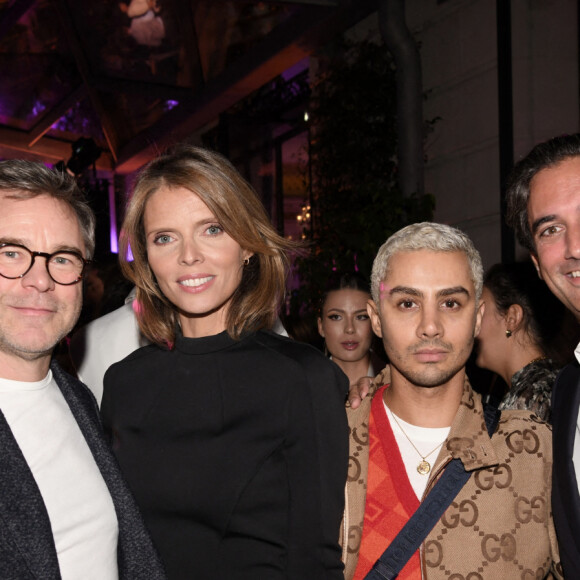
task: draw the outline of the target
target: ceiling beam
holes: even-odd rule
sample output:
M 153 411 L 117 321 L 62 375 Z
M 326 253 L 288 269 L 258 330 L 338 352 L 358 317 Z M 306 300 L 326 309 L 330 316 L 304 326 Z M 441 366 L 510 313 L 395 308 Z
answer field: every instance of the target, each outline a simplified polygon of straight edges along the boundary
M 199 46 L 199 40 L 193 19 L 192 10 L 192 3 L 188 2 L 177 2 L 175 7 L 179 20 L 181 32 L 184 39 L 188 39 L 183 44 L 182 48 L 185 61 L 185 67 L 189 76 L 187 84 L 191 86 L 200 88 L 205 85 L 205 81 L 201 61 Z
M 84 85 L 79 85 L 76 89 L 67 96 L 46 114 L 40 120 L 29 132 L 30 141 L 29 142 L 29 147 L 33 147 L 50 129 L 57 121 L 67 113 L 69 109 L 86 96 L 86 89 Z
M 33 147 L 29 146 L 30 140 L 30 134 L 27 132 L 4 127 L 0 127 L 0 155 L 5 158 L 29 158 L 55 163 L 62 160 L 67 161 L 72 155 L 71 143 L 48 137 L 44 137 L 37 141 Z M 96 163 L 97 170 L 111 171 L 113 167 L 113 163 L 111 157 L 108 153 L 102 153 Z
M 4 11 L 0 20 L 0 40 L 4 38 L 23 15 L 34 5 L 36 0 L 20 0 L 12 2 L 10 6 Z
M 74 57 L 77 66 L 82 78 L 93 107 L 97 114 L 100 120 L 102 130 L 113 159 L 117 160 L 117 152 L 119 145 L 119 141 L 113 120 L 111 114 L 107 112 L 97 92 L 92 83 L 92 79 L 89 66 L 82 47 L 76 34 L 76 27 L 72 16 L 65 0 L 58 0 L 57 5 L 58 11 L 68 43 Z
M 168 100 L 175 100 L 179 101 L 191 98 L 194 94 L 192 88 L 160 84 L 143 81 L 134 80 L 111 77 L 98 76 L 93 78 L 92 83 L 95 88 L 104 93 L 118 93 L 133 95 L 141 95 L 145 94 L 153 99 Z

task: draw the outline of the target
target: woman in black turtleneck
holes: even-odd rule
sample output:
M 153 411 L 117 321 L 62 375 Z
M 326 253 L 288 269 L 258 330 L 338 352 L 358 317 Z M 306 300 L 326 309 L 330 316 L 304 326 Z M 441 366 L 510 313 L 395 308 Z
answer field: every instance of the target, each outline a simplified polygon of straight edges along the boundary
M 153 342 L 110 368 L 105 377 L 102 410 L 106 428 L 111 432 L 115 452 L 165 564 L 170 579 L 209 580 L 342 579 L 342 568 L 338 541 L 348 457 L 344 401 L 348 386 L 344 373 L 315 349 L 271 332 L 284 291 L 286 252 L 294 246 L 275 232 L 253 190 L 223 157 L 200 148 L 181 146 L 151 162 L 138 179 L 125 217 L 122 257 L 130 246 L 135 261 L 121 260 L 125 274 L 137 285 L 138 317 L 142 332 Z

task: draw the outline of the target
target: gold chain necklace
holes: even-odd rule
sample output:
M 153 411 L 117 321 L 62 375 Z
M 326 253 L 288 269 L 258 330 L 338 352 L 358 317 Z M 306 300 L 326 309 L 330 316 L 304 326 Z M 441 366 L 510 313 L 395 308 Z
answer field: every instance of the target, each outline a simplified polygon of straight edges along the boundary
M 422 455 L 411 439 L 407 434 L 397 419 L 394 413 L 389 409 L 390 414 L 395 421 L 401 431 L 418 454 L 422 459 L 417 466 L 417 472 L 422 475 L 427 475 L 431 470 L 431 465 L 426 459 L 442 446 L 446 439 L 446 438 L 440 443 L 431 451 L 425 455 Z

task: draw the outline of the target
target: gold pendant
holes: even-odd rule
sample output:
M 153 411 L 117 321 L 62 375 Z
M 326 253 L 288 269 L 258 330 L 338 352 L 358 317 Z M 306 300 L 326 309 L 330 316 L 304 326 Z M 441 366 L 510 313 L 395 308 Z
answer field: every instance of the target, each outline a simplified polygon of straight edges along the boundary
M 426 475 L 430 472 L 431 468 L 430 464 L 425 459 L 418 464 L 417 469 L 418 473 L 422 475 Z

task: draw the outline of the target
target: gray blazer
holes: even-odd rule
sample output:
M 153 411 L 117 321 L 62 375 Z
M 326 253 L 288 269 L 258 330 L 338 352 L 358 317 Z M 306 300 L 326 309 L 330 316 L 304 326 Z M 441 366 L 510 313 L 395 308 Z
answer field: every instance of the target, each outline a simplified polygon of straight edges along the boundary
M 0 579 L 5 580 L 57 580 L 61 578 L 49 517 L 38 487 L 3 414 L 0 412 Z M 85 438 L 110 492 L 115 508 L 119 526 L 118 556 L 119 580 L 160 580 L 166 578 L 161 563 L 133 499 L 122 477 L 118 466 L 103 433 L 96 401 L 86 386 L 63 371 L 54 361 L 51 366 L 53 375 Z

